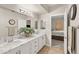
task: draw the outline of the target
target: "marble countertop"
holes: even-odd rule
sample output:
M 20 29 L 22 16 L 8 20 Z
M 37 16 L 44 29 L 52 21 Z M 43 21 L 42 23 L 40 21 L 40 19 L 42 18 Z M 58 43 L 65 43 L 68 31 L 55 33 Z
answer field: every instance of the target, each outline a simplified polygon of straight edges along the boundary
M 59 32 L 63 33 L 65 31 L 51 31 L 54 32 Z
M 64 31 L 52 31 L 52 33 L 50 34 L 57 36 L 64 36 Z
M 19 39 L 18 38 L 14 38 L 14 41 L 12 42 L 0 44 L 0 54 L 2 54 L 8 52 L 8 51 L 13 49 L 21 45 L 26 43 L 39 37 L 43 35 L 44 33 L 45 35 L 45 33 L 41 31 L 41 32 L 37 34 L 33 34 L 33 36 L 31 37 L 27 37 Z

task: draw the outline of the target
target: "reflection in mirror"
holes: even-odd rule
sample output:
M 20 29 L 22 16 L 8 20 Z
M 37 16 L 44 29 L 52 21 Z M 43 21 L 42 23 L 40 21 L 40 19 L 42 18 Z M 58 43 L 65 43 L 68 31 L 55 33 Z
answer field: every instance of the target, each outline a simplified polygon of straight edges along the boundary
M 21 28 L 22 27 L 26 27 L 26 23 L 27 25 L 26 21 L 27 23 L 26 19 L 27 21 L 29 17 L 25 15 L 11 11 L 10 9 L 0 7 L 0 37 L 3 37 L 17 35 L 13 32 L 16 32 L 17 34 L 17 30 Z
M 26 20 L 18 20 L 18 29 L 20 29 L 22 27 L 26 27 Z
M 42 19 L 40 22 L 40 27 L 41 29 L 45 29 L 45 23 Z
M 64 29 L 64 15 L 59 15 L 55 16 L 52 16 L 51 19 L 51 30 L 54 31 L 63 31 Z
M 35 21 L 35 29 L 38 29 L 38 21 Z
M 27 21 L 26 26 L 27 27 L 31 27 L 31 20 L 27 20 L 26 23 Z

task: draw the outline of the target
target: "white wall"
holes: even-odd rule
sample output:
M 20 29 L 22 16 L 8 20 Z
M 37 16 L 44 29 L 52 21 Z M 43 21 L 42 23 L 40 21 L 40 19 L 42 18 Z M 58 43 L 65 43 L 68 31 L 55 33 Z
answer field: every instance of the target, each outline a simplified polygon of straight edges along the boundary
M 54 16 L 64 14 L 65 10 L 65 7 L 62 7 L 52 12 L 41 16 L 41 19 L 45 21 L 46 21 L 46 28 L 47 32 L 46 30 L 47 34 L 47 38 L 48 36 L 47 42 L 47 46 L 51 46 L 51 16 Z
M 8 22 L 10 19 L 14 19 L 16 22 L 14 26 L 17 26 L 17 21 L 20 20 L 27 20 L 27 16 L 20 15 L 20 14 L 13 12 L 7 9 L 1 8 L 0 6 L 0 36 L 7 36 L 8 35 L 8 31 L 7 26 L 10 26 Z M 33 28 L 34 26 L 34 22 L 31 23 L 33 23 L 32 26 Z M 36 19 L 37 21 L 37 18 L 33 18 L 34 21 Z
M 17 15 L 16 14 L 2 8 L 0 8 L 0 36 L 4 36 L 8 35 L 7 28 L 7 26 L 9 26 L 8 22 L 10 19 L 14 19 L 16 22 L 15 26 L 17 23 Z

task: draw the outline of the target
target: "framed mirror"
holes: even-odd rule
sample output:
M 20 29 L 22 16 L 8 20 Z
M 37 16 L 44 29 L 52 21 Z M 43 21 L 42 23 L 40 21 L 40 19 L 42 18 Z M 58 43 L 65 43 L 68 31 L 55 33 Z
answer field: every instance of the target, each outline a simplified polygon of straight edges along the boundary
M 38 29 L 38 21 L 35 21 L 35 29 Z
M 45 25 L 46 25 L 44 20 L 40 20 L 40 27 L 41 29 L 45 29 Z
M 31 20 L 27 20 L 26 22 L 26 26 L 27 28 L 31 28 Z

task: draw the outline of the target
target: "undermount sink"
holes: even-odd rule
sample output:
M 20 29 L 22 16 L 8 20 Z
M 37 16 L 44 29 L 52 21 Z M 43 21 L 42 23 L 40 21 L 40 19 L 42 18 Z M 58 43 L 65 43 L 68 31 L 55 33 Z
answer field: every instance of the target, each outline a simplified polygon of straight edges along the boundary
M 14 40 L 11 42 L 4 42 L 0 44 L 0 47 L 2 47 L 6 45 L 8 46 L 21 43 L 22 42 L 24 41 L 22 40 Z
M 35 37 L 37 34 L 34 34 L 30 37 L 18 36 L 17 35 L 12 37 L 8 37 L 4 38 L 3 36 L 3 39 L 0 39 L 0 47 L 8 45 L 12 44 L 10 45 L 17 44 L 18 44 L 22 42 L 26 42 L 23 40 L 27 40 L 27 41 L 31 38 Z
M 0 46 L 3 46 L 10 43 L 18 43 L 24 41 L 22 40 L 15 39 L 12 37 L 1 37 L 0 40 Z
M 9 43 L 10 44 L 18 44 L 24 41 L 22 40 L 15 40 Z
M 13 40 L 19 39 L 17 40 L 23 39 L 27 39 L 35 37 L 37 34 L 32 34 L 32 35 L 28 37 L 22 36 L 21 35 L 19 36 L 17 35 L 13 37 Z
M 1 43 L 0 46 L 1 47 L 7 44 L 7 42 L 3 42 L 5 43 Z

